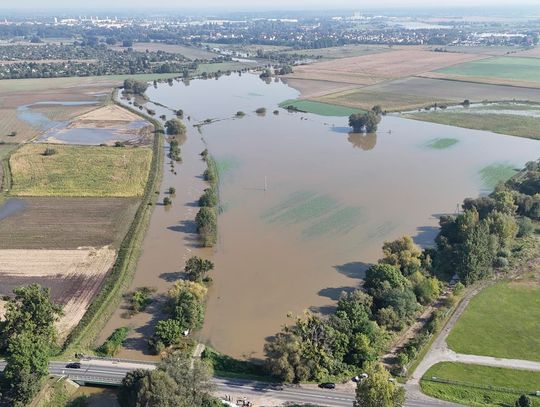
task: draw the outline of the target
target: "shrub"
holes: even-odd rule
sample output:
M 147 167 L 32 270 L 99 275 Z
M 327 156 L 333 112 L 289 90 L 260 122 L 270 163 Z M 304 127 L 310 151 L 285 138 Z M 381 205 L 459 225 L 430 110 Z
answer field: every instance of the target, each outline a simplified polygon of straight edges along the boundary
M 171 198 L 167 197 L 166 196 L 163 200 L 163 205 L 167 206 L 172 205 L 172 201 Z
M 58 152 L 55 149 L 51 148 L 46 148 L 43 154 L 45 156 L 51 156 L 56 154 Z
M 255 111 L 256 113 L 260 115 L 264 115 L 266 112 L 266 108 L 262 107 L 261 108 L 257 108 Z
M 174 195 L 176 193 L 176 189 L 173 187 L 169 187 L 168 192 L 170 195 Z
M 245 115 L 245 113 L 243 111 L 239 111 L 236 113 L 236 117 L 244 117 Z
M 200 197 L 199 202 L 199 206 L 204 207 L 213 207 L 217 206 L 218 202 L 218 197 L 214 189 L 212 188 L 209 188 L 205 189 L 204 194 Z
M 535 228 L 533 223 L 531 219 L 527 217 L 522 217 L 518 219 L 518 232 L 517 236 L 520 237 L 524 237 L 529 236 L 534 232 Z
M 184 124 L 181 120 L 175 118 L 175 119 L 168 120 L 165 124 L 165 127 L 168 135 L 182 135 L 186 133 L 186 128 Z
M 121 327 L 114 330 L 113 332 L 107 339 L 96 351 L 98 353 L 107 356 L 111 357 L 116 355 L 120 349 L 123 343 L 126 339 L 129 332 L 129 328 L 125 327 Z
M 503 257 L 497 257 L 494 262 L 494 267 L 501 268 L 506 268 L 509 264 L 509 262 L 507 258 Z

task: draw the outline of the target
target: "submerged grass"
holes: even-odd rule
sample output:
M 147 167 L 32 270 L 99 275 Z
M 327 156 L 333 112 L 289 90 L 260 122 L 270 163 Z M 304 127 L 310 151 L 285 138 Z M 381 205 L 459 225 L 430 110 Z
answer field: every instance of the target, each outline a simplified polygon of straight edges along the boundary
M 362 212 L 361 208 L 353 207 L 345 207 L 333 213 L 329 216 L 324 218 L 312 225 L 302 231 L 303 238 L 308 239 L 325 234 L 344 234 L 349 232 L 361 223 L 360 222 L 362 216 Z
M 443 362 L 435 365 L 428 370 L 421 381 L 422 392 L 434 397 L 471 406 L 512 406 L 521 394 L 531 394 L 537 390 L 540 382 L 540 373 L 522 370 L 492 367 L 448 362 Z M 533 406 L 540 407 L 540 400 L 534 396 L 530 396 Z
M 504 182 L 508 180 L 518 172 L 513 165 L 507 162 L 501 162 L 497 163 L 493 163 L 485 167 L 480 170 L 480 175 L 485 186 L 491 190 L 495 188 L 499 183 Z
M 349 116 L 352 114 L 362 112 L 362 110 L 328 103 L 306 100 L 292 99 L 294 100 L 287 100 L 280 103 L 279 106 L 286 109 L 290 106 L 299 111 L 309 113 L 325 116 Z
M 426 147 L 439 150 L 441 149 L 445 149 L 449 148 L 453 146 L 459 142 L 459 140 L 452 138 L 437 138 L 429 141 L 425 144 Z
M 474 109 L 466 112 L 460 111 L 439 111 L 407 113 L 404 117 L 423 121 L 477 130 L 490 131 L 496 133 L 535 139 L 540 139 L 540 118 L 515 114 L 499 113 L 489 113 L 475 112 Z
M 362 209 L 354 207 L 344 207 L 330 195 L 317 193 L 308 191 L 300 191 L 292 194 L 281 203 L 267 210 L 261 217 L 269 223 L 293 224 L 303 224 L 304 226 L 300 236 L 305 239 L 309 239 L 328 234 L 339 233 L 347 233 L 354 228 L 360 223 Z

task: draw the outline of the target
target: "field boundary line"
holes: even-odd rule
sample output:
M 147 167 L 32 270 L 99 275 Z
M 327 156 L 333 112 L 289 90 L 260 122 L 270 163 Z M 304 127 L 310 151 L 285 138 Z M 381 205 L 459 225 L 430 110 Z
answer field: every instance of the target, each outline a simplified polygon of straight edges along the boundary
M 142 117 L 154 125 L 153 155 L 147 182 L 143 196 L 133 220 L 120 246 L 115 263 L 102 284 L 101 290 L 92 303 L 79 323 L 68 336 L 63 347 L 63 355 L 88 349 L 121 301 L 121 295 L 128 287 L 135 272 L 141 249 L 141 245 L 146 233 L 157 198 L 155 191 L 159 186 L 162 178 L 163 160 L 163 127 L 158 121 L 139 112 L 124 106 L 116 100 L 116 88 L 112 97 L 114 103 Z

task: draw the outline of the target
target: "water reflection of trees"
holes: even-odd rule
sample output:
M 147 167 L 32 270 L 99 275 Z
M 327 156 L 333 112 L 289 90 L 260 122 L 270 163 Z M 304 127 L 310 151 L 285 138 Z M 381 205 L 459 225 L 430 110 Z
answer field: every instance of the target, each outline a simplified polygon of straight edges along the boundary
M 376 146 L 377 140 L 377 133 L 367 133 L 369 134 L 350 132 L 348 136 L 348 141 L 356 148 L 360 148 L 365 151 L 371 150 Z

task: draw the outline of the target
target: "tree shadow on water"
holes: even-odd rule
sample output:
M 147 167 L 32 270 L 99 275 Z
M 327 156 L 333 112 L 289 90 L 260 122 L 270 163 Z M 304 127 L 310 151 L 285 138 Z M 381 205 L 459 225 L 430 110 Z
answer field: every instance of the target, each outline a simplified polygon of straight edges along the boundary
M 364 262 L 351 262 L 340 265 L 333 266 L 340 273 L 350 278 L 363 280 L 365 277 L 365 273 L 367 269 L 372 265 Z
M 438 226 L 424 226 L 417 228 L 417 234 L 414 236 L 412 238 L 415 243 L 423 248 L 436 246 L 434 241 L 436 237 L 440 230 Z

